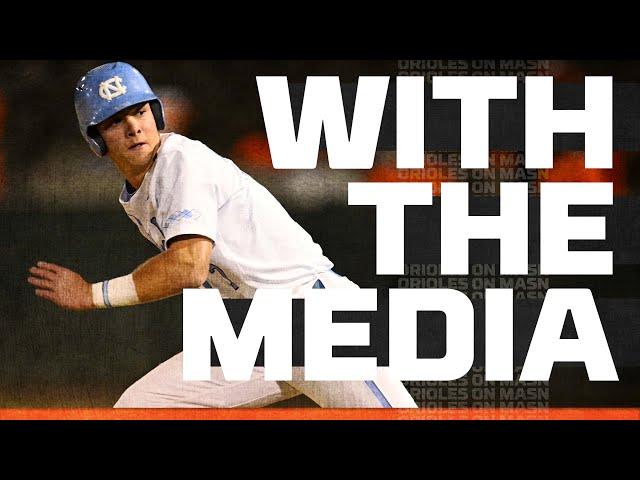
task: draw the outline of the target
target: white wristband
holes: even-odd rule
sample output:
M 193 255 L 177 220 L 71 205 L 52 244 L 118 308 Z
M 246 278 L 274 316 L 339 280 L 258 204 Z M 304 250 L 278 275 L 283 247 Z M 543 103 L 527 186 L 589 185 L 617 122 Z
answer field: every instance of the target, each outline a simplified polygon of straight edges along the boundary
M 124 306 L 133 305 L 140 303 L 132 276 L 132 274 L 124 276 L 98 283 L 92 284 L 92 293 L 94 306 L 97 308 L 103 308 Z

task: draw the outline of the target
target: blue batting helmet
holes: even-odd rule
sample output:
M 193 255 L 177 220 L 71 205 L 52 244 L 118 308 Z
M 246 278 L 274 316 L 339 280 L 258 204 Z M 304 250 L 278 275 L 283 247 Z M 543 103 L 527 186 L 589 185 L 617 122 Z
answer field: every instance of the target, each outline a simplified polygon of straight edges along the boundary
M 106 144 L 98 132 L 96 126 L 113 115 L 131 106 L 141 103 L 149 102 L 158 129 L 162 130 L 165 125 L 162 104 L 140 72 L 131 65 L 121 62 L 115 62 L 102 65 L 91 70 L 78 81 L 75 91 L 75 108 L 81 132 L 93 151 L 99 156 L 104 156 L 107 152 Z

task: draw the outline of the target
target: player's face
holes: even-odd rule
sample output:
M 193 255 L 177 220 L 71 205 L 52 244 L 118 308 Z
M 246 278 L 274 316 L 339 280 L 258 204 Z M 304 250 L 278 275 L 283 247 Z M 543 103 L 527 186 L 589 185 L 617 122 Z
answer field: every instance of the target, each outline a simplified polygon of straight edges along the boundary
M 151 162 L 160 144 L 160 136 L 149 103 L 132 106 L 114 115 L 97 126 L 98 131 L 106 143 L 108 156 L 117 163 L 125 163 L 133 167 L 142 167 Z

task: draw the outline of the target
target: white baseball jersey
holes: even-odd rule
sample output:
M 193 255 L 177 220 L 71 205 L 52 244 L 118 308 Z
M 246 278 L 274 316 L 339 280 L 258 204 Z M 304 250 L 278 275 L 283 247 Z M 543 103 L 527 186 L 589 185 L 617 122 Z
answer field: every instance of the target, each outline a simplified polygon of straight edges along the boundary
M 120 197 L 120 203 L 144 236 L 161 250 L 165 250 L 168 240 L 180 235 L 200 235 L 215 241 L 207 285 L 218 289 L 224 298 L 251 298 L 257 288 L 295 288 L 312 281 L 320 274 L 331 269 L 333 265 L 307 232 L 291 218 L 282 206 L 265 188 L 239 169 L 233 162 L 218 155 L 202 143 L 174 133 L 161 134 L 161 145 L 154 163 L 146 174 L 139 189 L 131 194 L 124 185 Z

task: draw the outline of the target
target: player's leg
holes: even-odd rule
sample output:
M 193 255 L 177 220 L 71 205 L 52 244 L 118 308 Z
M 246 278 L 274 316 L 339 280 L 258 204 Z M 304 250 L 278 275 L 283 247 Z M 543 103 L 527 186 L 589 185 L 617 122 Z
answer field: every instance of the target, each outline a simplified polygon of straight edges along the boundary
M 393 377 L 386 368 L 378 368 L 377 379 L 370 381 L 304 381 L 304 367 L 295 367 L 294 372 L 294 380 L 288 383 L 323 408 L 417 408 L 416 403 L 401 382 Z
M 369 381 L 304 381 L 304 367 L 295 367 L 294 371 L 293 380 L 288 383 L 324 408 L 417 408 L 417 405 L 402 383 L 392 375 L 387 367 L 378 367 L 376 379 Z M 337 288 L 358 289 L 358 285 L 347 278 L 330 271 L 319 275 L 317 281 L 294 291 L 294 296 L 304 297 L 304 293 L 310 288 Z
M 249 381 L 225 381 L 221 367 L 211 367 L 211 381 L 182 381 L 182 353 L 179 353 L 151 371 L 127 389 L 113 408 L 195 408 L 199 407 L 220 408 L 247 407 L 262 407 L 300 394 L 285 382 L 264 381 L 264 368 L 255 368 Z

